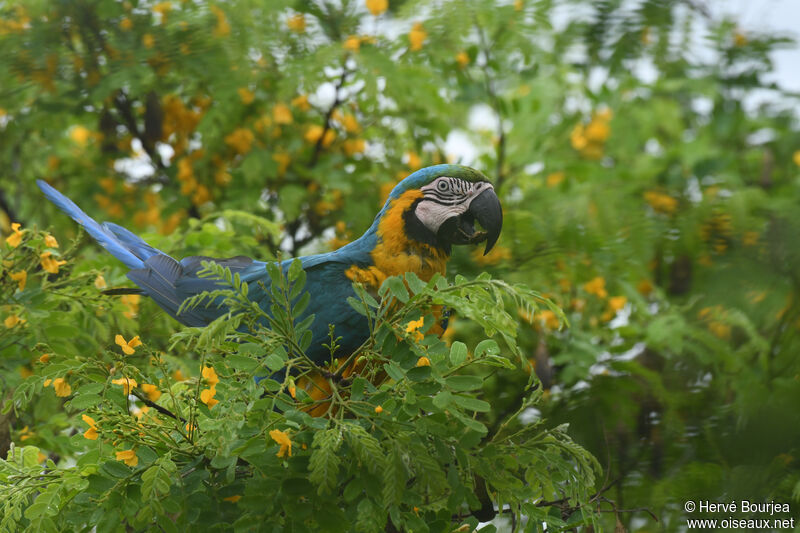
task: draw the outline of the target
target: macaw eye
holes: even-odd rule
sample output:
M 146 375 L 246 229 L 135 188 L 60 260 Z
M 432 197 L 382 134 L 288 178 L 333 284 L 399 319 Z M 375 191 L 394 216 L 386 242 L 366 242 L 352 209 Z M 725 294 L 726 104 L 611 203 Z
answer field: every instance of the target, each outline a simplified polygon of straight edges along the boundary
M 439 181 L 437 185 L 438 190 L 443 192 L 448 190 L 449 188 L 449 184 L 445 181 Z

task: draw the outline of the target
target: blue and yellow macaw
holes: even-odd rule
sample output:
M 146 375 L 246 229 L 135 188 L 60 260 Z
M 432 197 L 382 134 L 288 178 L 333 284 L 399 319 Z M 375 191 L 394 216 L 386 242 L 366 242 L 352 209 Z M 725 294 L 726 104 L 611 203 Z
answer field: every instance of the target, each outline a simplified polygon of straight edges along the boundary
M 334 326 L 335 336 L 341 336 L 339 356 L 352 354 L 369 336 L 366 319 L 349 305 L 347 298 L 355 295 L 352 282 L 361 282 L 374 293 L 387 277 L 412 272 L 427 282 L 436 272 L 444 274 L 452 245 L 486 243 L 485 254 L 491 249 L 499 237 L 502 225 L 501 205 L 492 185 L 482 173 L 467 167 L 455 165 L 437 165 L 418 170 L 397 184 L 372 224 L 361 237 L 335 251 L 300 258 L 306 277 L 305 290 L 311 294 L 310 303 L 300 318 L 315 315 L 311 328 L 312 342 L 306 354 L 320 366 L 330 358 L 330 350 L 322 344 L 329 342 L 329 324 Z M 98 223 L 81 210 L 76 204 L 40 179 L 37 184 L 48 198 L 77 222 L 109 252 L 131 269 L 126 275 L 148 296 L 180 323 L 190 326 L 205 326 L 227 311 L 221 308 L 200 306 L 178 312 L 183 301 L 202 292 L 218 289 L 217 280 L 198 277 L 203 261 L 213 261 L 228 268 L 248 284 L 248 297 L 267 311 L 270 306 L 270 295 L 259 286 L 259 281 L 267 286 L 271 283 L 263 262 L 242 256 L 224 259 L 193 255 L 179 261 L 154 248 L 125 228 L 110 222 Z M 292 259 L 281 262 L 281 267 L 287 272 Z M 477 220 L 485 231 L 476 231 L 473 223 Z

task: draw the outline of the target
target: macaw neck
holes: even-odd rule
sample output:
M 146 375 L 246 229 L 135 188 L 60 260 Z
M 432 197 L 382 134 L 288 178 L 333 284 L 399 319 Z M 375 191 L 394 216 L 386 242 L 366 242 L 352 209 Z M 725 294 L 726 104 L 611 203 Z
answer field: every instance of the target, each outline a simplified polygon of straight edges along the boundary
M 354 265 L 345 272 L 352 281 L 359 281 L 376 290 L 387 277 L 413 272 L 422 280 L 427 281 L 436 273 L 445 274 L 448 251 L 429 243 L 422 242 L 409 236 L 407 229 L 406 213 L 423 194 L 419 189 L 412 189 L 387 202 L 372 225 L 358 241 L 371 245 L 368 250 L 372 265 L 364 267 Z

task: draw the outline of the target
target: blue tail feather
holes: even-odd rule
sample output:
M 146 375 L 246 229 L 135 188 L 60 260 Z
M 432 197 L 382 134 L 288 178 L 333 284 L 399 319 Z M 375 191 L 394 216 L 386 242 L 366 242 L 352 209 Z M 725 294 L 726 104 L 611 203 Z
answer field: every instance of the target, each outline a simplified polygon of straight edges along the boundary
M 107 223 L 102 226 L 84 212 L 71 200 L 42 180 L 37 180 L 37 184 L 47 198 L 82 226 L 100 244 L 114 256 L 130 268 L 143 268 L 146 257 L 141 257 L 139 253 L 160 253 L 126 230 L 117 234 L 117 228 L 122 229 L 118 226 Z M 139 243 L 131 243 L 128 235 L 135 237 Z

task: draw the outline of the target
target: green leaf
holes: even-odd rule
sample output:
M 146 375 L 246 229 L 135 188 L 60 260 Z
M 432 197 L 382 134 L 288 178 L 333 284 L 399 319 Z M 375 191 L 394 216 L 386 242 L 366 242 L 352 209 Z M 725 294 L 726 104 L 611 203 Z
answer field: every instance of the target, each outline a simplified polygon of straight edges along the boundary
M 450 352 L 449 356 L 451 364 L 455 366 L 462 364 L 467 358 L 468 353 L 467 346 L 462 342 L 458 341 L 454 341 L 450 348 Z
M 478 389 L 483 386 L 483 379 L 477 376 L 465 375 L 459 375 L 455 376 L 449 376 L 445 381 L 446 385 L 451 389 L 457 391 L 468 391 Z
M 468 410 L 480 412 L 488 412 L 491 410 L 491 406 L 488 402 L 471 397 L 462 395 L 452 395 L 452 401 L 457 405 Z
M 337 453 L 342 441 L 342 436 L 339 429 L 330 429 L 316 432 L 312 445 L 313 450 L 309 462 L 309 479 L 317 488 L 317 493 L 321 495 L 332 492 L 337 485 L 339 465 L 341 461 Z

